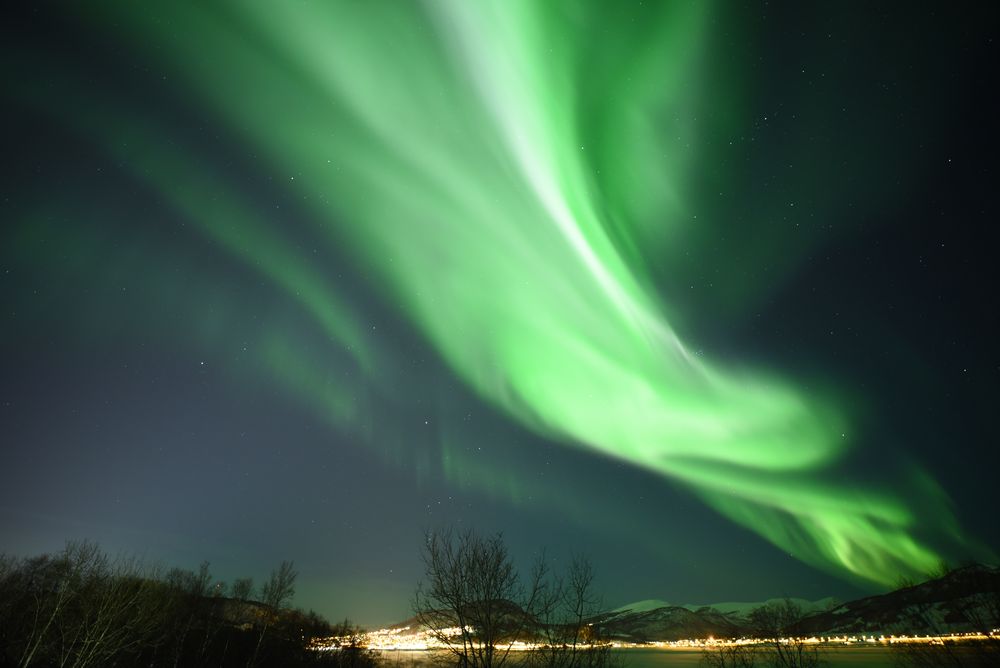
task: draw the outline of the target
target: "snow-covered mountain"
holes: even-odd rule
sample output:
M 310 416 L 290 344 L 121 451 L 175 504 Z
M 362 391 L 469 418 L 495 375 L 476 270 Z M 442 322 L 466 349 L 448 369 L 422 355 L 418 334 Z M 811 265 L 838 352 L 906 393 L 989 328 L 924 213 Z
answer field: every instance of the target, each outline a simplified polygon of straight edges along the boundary
M 799 628 L 800 632 L 817 635 L 862 634 L 922 634 L 988 630 L 1000 627 L 1000 569 L 979 564 L 954 570 L 936 579 L 883 594 L 843 603 L 827 598 L 816 601 L 789 599 L 803 613 Z M 730 637 L 753 634 L 755 630 L 748 617 L 753 610 L 767 604 L 782 604 L 788 599 L 773 599 L 761 602 L 734 602 L 705 605 L 679 605 L 656 599 L 650 599 L 629 604 L 595 617 L 592 622 L 604 636 L 637 642 L 705 637 Z
M 647 612 L 661 608 L 679 607 L 693 612 L 710 608 L 727 615 L 736 615 L 744 617 L 753 610 L 764 605 L 780 603 L 789 600 L 796 605 L 804 612 L 809 613 L 820 612 L 831 609 L 841 603 L 832 596 L 815 601 L 809 601 L 805 599 L 793 598 L 789 599 L 779 598 L 756 602 L 730 602 L 706 604 L 675 604 L 659 599 L 648 599 L 624 605 L 609 612 L 612 613 L 640 613 Z

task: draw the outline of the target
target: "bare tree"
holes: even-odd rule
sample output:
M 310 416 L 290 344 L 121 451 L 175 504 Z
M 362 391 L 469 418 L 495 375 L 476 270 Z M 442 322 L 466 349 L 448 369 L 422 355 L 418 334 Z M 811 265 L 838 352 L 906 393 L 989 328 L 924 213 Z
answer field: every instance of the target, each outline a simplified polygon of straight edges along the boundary
M 280 610 L 286 607 L 294 596 L 295 592 L 294 584 L 298 574 L 294 569 L 294 564 L 290 561 L 283 561 L 277 570 L 273 570 L 270 577 L 261 588 L 261 602 L 274 610 Z
M 802 636 L 802 622 L 804 614 L 800 606 L 788 599 L 779 602 L 769 603 L 750 612 L 750 620 L 756 634 L 766 642 L 767 654 L 760 657 L 776 668 L 814 668 L 822 664 L 817 645 L 805 642 Z
M 545 593 L 547 569 L 542 559 L 538 561 L 527 580 L 522 582 L 500 534 L 485 538 L 472 531 L 456 534 L 450 531 L 435 531 L 426 533 L 422 556 L 425 567 L 425 581 L 419 585 L 413 600 L 413 608 L 418 622 L 452 653 L 461 668 L 500 668 L 507 661 L 512 646 L 534 623 L 533 617 L 540 602 L 546 598 Z
M 265 607 L 256 645 L 248 666 L 256 665 L 263 640 L 268 629 L 277 617 L 278 613 L 289 604 L 295 593 L 294 584 L 298 574 L 291 561 L 283 561 L 277 570 L 273 570 L 270 577 L 261 588 L 261 601 Z
M 124 657 L 137 655 L 154 638 L 161 616 L 154 603 L 156 583 L 135 558 L 121 557 L 112 560 L 102 554 L 94 560 L 81 585 L 81 594 L 71 616 L 60 627 L 61 636 L 59 665 L 75 668 L 105 665 Z
M 172 643 L 170 647 L 173 659 L 172 664 L 175 668 L 181 664 L 182 659 L 190 661 L 193 646 L 199 648 L 197 659 L 201 660 L 213 636 L 212 616 L 217 612 L 217 607 L 208 599 L 212 592 L 212 579 L 209 562 L 203 560 L 197 572 L 176 568 L 170 569 L 164 578 L 169 594 L 166 601 L 172 610 L 169 616 L 171 627 L 167 634 Z
M 758 649 L 756 645 L 750 644 L 739 644 L 728 642 L 706 647 L 702 652 L 701 663 L 708 668 L 754 668 L 757 659 Z
M 231 596 L 234 600 L 241 601 L 246 601 L 250 599 L 253 591 L 253 582 L 252 578 L 239 578 L 234 580 L 231 587 Z
M 597 627 L 586 620 L 595 618 L 602 608 L 602 602 L 595 592 L 593 586 L 595 577 L 590 561 L 584 557 L 579 555 L 572 560 L 566 580 L 564 602 L 567 614 L 565 624 L 568 631 L 569 641 L 565 644 L 569 659 L 563 663 L 570 668 L 606 668 L 616 664 L 610 643 L 603 641 Z
M 593 590 L 594 574 L 590 561 L 581 555 L 573 558 L 566 573 L 561 576 L 554 576 L 545 588 L 536 614 L 537 628 L 535 639 L 540 646 L 527 657 L 527 663 L 542 668 L 606 668 L 614 663 L 611 645 L 600 638 L 600 629 L 588 620 L 596 618 L 601 609 L 601 601 Z
M 63 552 L 53 558 L 46 555 L 25 561 L 22 570 L 21 594 L 24 600 L 20 607 L 27 610 L 30 617 L 21 645 L 22 649 L 17 665 L 22 667 L 30 665 L 38 654 L 45 653 L 45 644 L 54 644 L 54 633 L 59 627 L 59 621 L 80 594 L 80 583 L 92 560 L 96 559 L 99 553 L 96 545 L 91 543 L 68 543 Z
M 134 558 L 119 557 L 112 560 L 93 543 L 72 541 L 57 555 L 23 560 L 4 574 L 2 597 L 12 605 L 0 618 L 0 627 L 4 628 L 4 654 L 9 663 L 20 666 L 36 664 L 81 668 L 137 655 L 155 639 L 160 618 L 158 607 L 151 603 L 157 586 L 150 571 Z M 19 613 L 16 618 L 9 613 L 15 610 Z

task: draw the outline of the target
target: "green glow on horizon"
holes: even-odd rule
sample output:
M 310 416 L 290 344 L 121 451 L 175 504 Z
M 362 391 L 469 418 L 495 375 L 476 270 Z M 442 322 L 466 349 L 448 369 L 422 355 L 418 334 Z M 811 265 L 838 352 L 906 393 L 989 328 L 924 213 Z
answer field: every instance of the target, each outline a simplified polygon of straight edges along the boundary
M 630 463 L 679 482 L 721 513 L 814 566 L 884 584 L 933 569 L 941 556 L 918 536 L 919 529 L 958 534 L 943 502 L 935 514 L 917 518 L 903 496 L 833 481 L 830 468 L 849 447 L 849 420 L 831 397 L 811 395 L 777 374 L 734 368 L 698 355 L 677 330 L 668 295 L 657 294 L 641 253 L 642 239 L 659 229 L 667 238 L 697 225 L 686 198 L 698 137 L 693 124 L 663 132 L 662 117 L 681 117 L 696 89 L 710 6 L 705 3 L 657 3 L 636 20 L 610 3 L 456 2 L 334 3 L 311 6 L 231 3 L 223 6 L 178 3 L 156 8 L 120 6 L 138 46 L 153 48 L 232 132 L 246 138 L 316 213 L 317 233 L 332 247 L 350 247 L 376 275 L 381 291 L 418 326 L 453 371 L 483 398 L 538 433 Z M 203 175 L 149 137 L 131 136 L 129 142 L 146 146 L 141 175 L 208 235 L 295 297 L 337 344 L 350 350 L 367 373 L 375 373 L 356 318 L 325 279 L 298 264 L 270 222 L 199 180 Z M 320 376 L 288 346 L 277 343 L 267 352 L 275 373 L 307 395 L 323 392 Z M 350 400 L 332 389 L 313 402 L 351 420 Z M 111 147 L 116 126 L 93 119 L 81 122 Z

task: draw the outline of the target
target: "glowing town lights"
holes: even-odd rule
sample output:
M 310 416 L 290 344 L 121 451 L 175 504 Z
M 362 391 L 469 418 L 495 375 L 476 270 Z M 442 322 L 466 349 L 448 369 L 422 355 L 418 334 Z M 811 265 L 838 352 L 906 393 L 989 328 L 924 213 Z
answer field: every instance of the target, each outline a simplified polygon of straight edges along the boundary
M 682 639 L 671 641 L 654 641 L 642 643 L 612 641 L 602 644 L 617 649 L 640 649 L 685 650 L 732 646 L 769 645 L 776 640 L 783 644 L 800 644 L 830 646 L 915 644 L 929 644 L 936 645 L 987 640 L 1000 638 L 1000 628 L 988 632 L 970 632 L 920 636 L 873 634 L 828 636 L 788 637 L 776 639 L 752 638 L 719 639 L 714 637 Z M 320 640 L 313 645 L 315 650 L 334 651 L 353 642 L 377 651 L 446 651 L 449 647 L 428 630 L 416 630 L 410 627 L 380 629 L 364 633 L 361 638 L 333 637 Z M 510 647 L 510 651 L 531 651 L 547 647 L 542 644 L 514 641 Z M 444 635 L 453 637 L 461 633 L 461 628 L 455 627 L 440 632 Z M 595 646 L 583 644 L 577 646 L 583 650 Z

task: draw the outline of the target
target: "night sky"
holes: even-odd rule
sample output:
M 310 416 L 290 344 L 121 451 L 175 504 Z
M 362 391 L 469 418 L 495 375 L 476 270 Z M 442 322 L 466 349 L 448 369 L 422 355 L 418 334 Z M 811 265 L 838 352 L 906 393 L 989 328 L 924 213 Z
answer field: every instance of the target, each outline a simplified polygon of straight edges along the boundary
M 992 560 L 1000 542 L 997 508 L 998 305 L 997 294 L 997 11 L 994 3 L 745 3 L 455 2 L 184 3 L 31 3 L 0 21 L 3 93 L 0 128 L 0 552 L 36 555 L 81 537 L 173 567 L 209 561 L 217 578 L 264 577 L 284 558 L 299 567 L 296 605 L 371 625 L 409 617 L 423 531 L 444 526 L 502 533 L 521 564 L 544 551 L 556 568 L 577 553 L 589 554 L 608 607 L 651 597 L 681 603 L 865 595 L 932 571 L 941 561 Z

